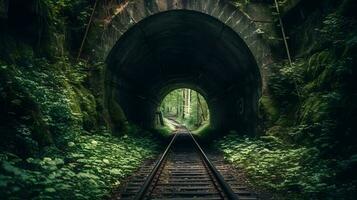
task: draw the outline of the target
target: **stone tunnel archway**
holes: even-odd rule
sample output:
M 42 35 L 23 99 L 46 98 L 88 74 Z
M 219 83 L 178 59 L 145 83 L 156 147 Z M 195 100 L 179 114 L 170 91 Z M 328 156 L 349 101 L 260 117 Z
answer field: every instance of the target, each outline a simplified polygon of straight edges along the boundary
M 190 1 L 186 0 L 141 0 L 125 1 L 125 0 L 118 4 L 114 2 L 99 11 L 101 13 L 108 13 L 109 17 L 104 17 L 105 24 L 103 34 L 92 33 L 96 35 L 96 42 L 94 51 L 96 56 L 100 56 L 104 61 L 117 42 L 131 27 L 148 17 L 163 12 L 173 10 L 186 10 L 195 11 L 206 14 L 215 18 L 236 32 L 242 39 L 245 42 L 252 53 L 260 69 L 262 77 L 262 87 L 264 92 L 266 85 L 265 77 L 269 70 L 268 68 L 273 62 L 272 54 L 269 47 L 262 39 L 261 32 L 257 27 L 255 20 L 250 18 L 249 16 L 241 11 L 229 1 L 225 0 L 194 0 Z
M 178 87 L 185 87 L 192 88 L 201 92 L 207 100 L 210 107 L 211 121 L 213 128 L 226 130 L 227 129 L 243 130 L 249 133 L 253 133 L 257 123 L 257 106 L 262 84 L 261 75 L 263 59 L 258 60 L 247 44 L 238 33 L 218 19 L 201 12 L 185 10 L 173 10 L 149 16 L 129 28 L 117 41 L 107 57 L 107 68 L 106 75 L 108 99 L 116 101 L 123 110 L 128 120 L 145 127 L 152 128 L 157 107 L 166 93 Z M 113 110 L 109 107 L 109 112 Z
M 106 13 L 104 30 L 102 34 L 96 34 L 96 44 L 93 54 L 107 61 L 108 66 L 105 70 L 107 75 L 105 82 L 106 87 L 104 107 L 111 112 L 123 112 L 124 105 L 120 105 L 118 90 L 114 88 L 120 88 L 117 83 L 126 81 L 114 76 L 111 65 L 113 64 L 110 58 L 118 45 L 119 41 L 124 40 L 130 29 L 150 17 L 168 11 L 195 11 L 212 18 L 221 23 L 223 28 L 216 40 L 217 41 L 221 38 L 226 37 L 227 29 L 235 33 L 235 37 L 239 37 L 241 41 L 245 44 L 245 51 L 251 51 L 250 58 L 259 69 L 260 73 L 258 84 L 262 87 L 245 87 L 246 93 L 253 90 L 258 95 L 251 95 L 252 109 L 246 109 L 248 99 L 233 93 L 237 96 L 230 105 L 236 104 L 234 108 L 238 107 L 239 112 L 246 112 L 235 120 L 239 120 L 230 123 L 235 127 L 253 132 L 255 127 L 257 111 L 257 103 L 260 93 L 267 93 L 267 77 L 269 73 L 269 67 L 273 62 L 272 54 L 269 48 L 262 39 L 259 29 L 255 21 L 249 16 L 238 9 L 228 1 L 224 0 L 196 0 L 192 1 L 182 0 L 142 0 L 126 1 L 124 0 L 117 4 L 113 1 L 107 5 L 101 8 L 100 13 Z M 183 84 L 187 87 L 201 88 L 201 93 L 210 90 L 200 85 L 195 85 L 187 76 L 185 80 L 181 79 L 171 80 L 165 83 L 167 86 L 155 90 L 160 90 L 158 93 L 162 92 L 165 88 L 171 88 L 176 84 Z M 223 112 L 217 112 L 214 122 L 215 127 L 220 128 L 223 123 L 219 121 L 232 117 Z M 109 117 L 113 123 L 123 121 L 122 117 L 115 116 L 109 113 Z M 233 88 L 237 88 L 243 84 L 239 84 L 225 90 L 226 93 L 232 93 Z M 137 123 L 146 126 L 151 126 L 143 121 Z M 137 94 L 138 98 L 145 99 L 141 94 Z M 244 124 L 242 118 L 250 122 Z M 127 114 L 129 112 L 125 109 L 123 113 Z M 157 100 L 151 102 L 157 105 Z M 132 117 L 127 116 L 130 122 Z M 218 101 L 213 98 L 218 106 Z M 125 50 L 122 54 L 128 54 Z M 120 96 L 126 96 L 123 92 Z M 240 126 L 243 124 L 249 127 Z M 245 89 L 240 89 L 241 93 Z M 227 125 L 226 128 L 232 128 Z M 147 119 L 151 118 L 150 114 Z M 147 115 L 143 112 L 142 115 Z

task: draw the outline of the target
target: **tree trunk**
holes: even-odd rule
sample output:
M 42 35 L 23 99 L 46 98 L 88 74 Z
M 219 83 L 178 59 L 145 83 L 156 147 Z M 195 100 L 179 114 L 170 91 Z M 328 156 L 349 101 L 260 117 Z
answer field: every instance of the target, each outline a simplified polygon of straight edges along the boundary
M 187 89 L 187 113 L 186 113 L 188 117 L 190 115 L 191 109 L 191 89 Z
M 185 119 L 185 110 L 186 100 L 185 89 L 182 89 L 182 98 L 183 96 L 182 100 L 183 98 L 182 107 L 182 119 Z
M 179 100 L 179 94 L 176 94 L 176 117 L 179 117 L 180 115 L 180 107 L 179 102 L 180 98 Z
M 198 102 L 198 103 L 200 106 L 202 113 L 201 112 L 202 116 L 203 121 L 207 120 L 205 118 L 205 114 L 204 109 L 200 100 L 200 99 L 199 95 L 197 100 Z
M 200 116 L 199 109 L 199 105 L 198 101 L 199 95 L 198 97 L 198 92 L 196 92 L 196 122 L 197 126 L 200 126 L 201 124 Z

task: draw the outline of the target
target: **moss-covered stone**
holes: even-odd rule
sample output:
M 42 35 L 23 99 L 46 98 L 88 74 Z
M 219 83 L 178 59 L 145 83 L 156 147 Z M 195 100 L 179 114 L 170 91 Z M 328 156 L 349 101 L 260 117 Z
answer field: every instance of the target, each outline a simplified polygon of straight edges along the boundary
M 279 109 L 275 104 L 273 100 L 268 96 L 262 96 L 260 99 L 260 101 L 261 115 L 266 116 L 267 116 L 267 120 L 271 123 L 272 123 L 276 122 L 279 118 L 280 113 Z

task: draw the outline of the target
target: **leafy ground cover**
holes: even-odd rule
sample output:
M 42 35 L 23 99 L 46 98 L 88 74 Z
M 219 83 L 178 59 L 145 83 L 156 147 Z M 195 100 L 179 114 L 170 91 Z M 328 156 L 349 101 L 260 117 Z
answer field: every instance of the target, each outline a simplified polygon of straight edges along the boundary
M 20 57 L 26 61 L 10 64 L 0 60 L 0 100 L 1 104 L 0 126 L 3 139 L 0 143 L 0 199 L 100 199 L 110 194 L 111 189 L 120 183 L 123 178 L 130 174 L 147 158 L 155 154 L 157 142 L 149 137 L 150 134 L 130 126 L 117 137 L 113 136 L 106 124 L 100 121 L 100 114 L 96 100 L 92 92 L 85 86 L 89 74 L 83 73 L 87 66 L 83 62 L 73 63 L 66 57 L 57 58 L 52 61 L 42 58 L 35 58 L 31 55 L 32 51 L 24 46 L 23 50 L 30 53 L 29 57 Z
M 247 173 L 248 176 L 254 185 L 271 191 L 277 194 L 277 199 L 336 199 L 340 198 L 349 199 L 353 199 L 355 182 L 343 183 L 336 182 L 336 175 L 339 170 L 343 168 L 344 163 L 339 163 L 332 160 L 324 160 L 319 158 L 319 150 L 316 148 L 310 148 L 285 144 L 277 138 L 272 136 L 265 136 L 258 139 L 237 137 L 237 135 L 228 135 L 216 143 L 216 147 L 224 153 L 225 158 L 235 166 Z
M 111 189 L 120 183 L 120 181 L 134 170 L 141 164 L 143 160 L 153 155 L 157 146 L 155 142 L 147 137 L 125 135 L 119 138 L 111 136 L 109 135 L 78 135 L 73 141 L 69 142 L 66 153 L 48 150 L 45 155 L 37 157 L 30 157 L 26 159 L 22 159 L 14 154 L 8 153 L 0 153 L 0 159 L 1 163 L 0 168 L 0 193 L 1 199 L 96 199 L 100 199 L 108 195 Z

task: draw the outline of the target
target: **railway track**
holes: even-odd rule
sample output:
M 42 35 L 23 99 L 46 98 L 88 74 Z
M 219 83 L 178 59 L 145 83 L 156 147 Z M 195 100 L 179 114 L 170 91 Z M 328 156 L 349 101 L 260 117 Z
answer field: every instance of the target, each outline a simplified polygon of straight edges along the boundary
M 251 200 L 258 199 L 243 186 L 238 183 L 223 164 L 215 161 L 217 168 L 210 161 L 190 132 L 186 128 L 182 127 L 176 131 L 169 144 L 163 154 L 159 156 L 158 160 L 149 162 L 138 171 L 126 185 L 120 195 L 114 199 L 159 199 L 184 200 L 188 199 L 203 200 L 213 200 L 230 199 Z

